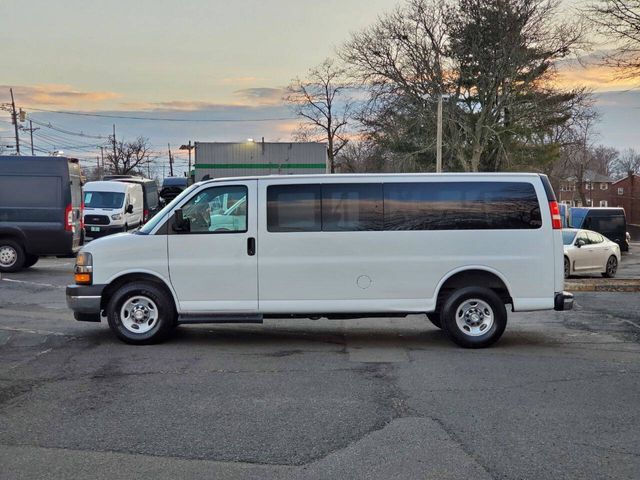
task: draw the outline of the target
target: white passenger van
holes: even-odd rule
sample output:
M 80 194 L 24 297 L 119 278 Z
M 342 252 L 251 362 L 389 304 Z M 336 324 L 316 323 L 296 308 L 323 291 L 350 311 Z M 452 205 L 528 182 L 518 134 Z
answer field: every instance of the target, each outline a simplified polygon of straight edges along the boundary
M 506 304 L 514 311 L 572 309 L 573 296 L 564 291 L 562 226 L 557 201 L 546 176 L 535 174 L 369 174 L 248 177 L 210 180 L 196 184 L 184 191 L 135 234 L 113 235 L 86 245 L 76 259 L 76 285 L 67 287 L 67 301 L 77 320 L 98 321 L 105 315 L 112 330 L 123 341 L 140 345 L 164 339 L 178 323 L 259 322 L 268 317 L 319 318 L 387 317 L 423 313 L 455 342 L 464 347 L 486 347 L 500 338 L 507 324 Z
M 85 237 L 96 238 L 136 228 L 143 223 L 144 209 L 143 192 L 141 184 L 127 183 L 116 181 L 95 181 L 86 183 L 83 188 L 84 196 L 84 211 Z

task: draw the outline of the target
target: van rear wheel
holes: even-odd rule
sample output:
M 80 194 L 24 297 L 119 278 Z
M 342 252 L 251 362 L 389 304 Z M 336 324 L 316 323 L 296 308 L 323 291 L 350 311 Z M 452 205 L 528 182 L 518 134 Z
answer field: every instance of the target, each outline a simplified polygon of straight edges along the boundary
M 442 309 L 441 318 L 442 328 L 453 341 L 460 346 L 467 348 L 481 348 L 490 346 L 501 337 L 506 327 L 507 319 L 507 314 L 505 306 L 502 300 L 493 290 L 479 287 L 466 287 L 453 292 L 447 299 Z
M 112 296 L 107 305 L 107 315 L 109 326 L 119 339 L 127 343 L 140 345 L 156 343 L 165 339 L 172 331 L 177 317 L 173 303 L 164 290 L 150 282 L 135 282 L 120 287 Z
M 0 239 L 0 272 L 5 273 L 20 271 L 24 266 L 26 260 L 26 256 L 23 248 L 19 243 L 11 239 Z

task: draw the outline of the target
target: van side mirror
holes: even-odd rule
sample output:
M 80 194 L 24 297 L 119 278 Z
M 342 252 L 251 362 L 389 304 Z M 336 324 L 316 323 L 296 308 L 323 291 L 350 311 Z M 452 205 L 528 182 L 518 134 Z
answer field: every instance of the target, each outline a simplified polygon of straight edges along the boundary
M 577 248 L 580 248 L 585 245 L 585 243 L 584 239 L 581 238 L 577 240 L 576 243 Z
M 126 209 L 126 213 L 133 213 L 133 205 L 131 204 L 129 204 Z
M 177 232 L 190 232 L 190 221 L 188 218 L 184 218 L 182 209 L 178 209 L 174 211 L 173 230 Z

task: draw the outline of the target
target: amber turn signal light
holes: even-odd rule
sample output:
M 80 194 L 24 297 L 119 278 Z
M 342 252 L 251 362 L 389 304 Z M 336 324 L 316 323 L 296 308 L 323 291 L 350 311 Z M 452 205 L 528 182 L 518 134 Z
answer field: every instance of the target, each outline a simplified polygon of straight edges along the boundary
M 75 273 L 74 275 L 76 284 L 91 284 L 92 280 L 92 277 L 91 273 Z

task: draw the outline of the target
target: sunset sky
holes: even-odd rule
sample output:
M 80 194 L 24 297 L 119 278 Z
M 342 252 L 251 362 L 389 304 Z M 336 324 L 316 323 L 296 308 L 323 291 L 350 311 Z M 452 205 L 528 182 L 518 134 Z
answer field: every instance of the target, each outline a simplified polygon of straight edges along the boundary
M 283 86 L 326 58 L 354 32 L 375 22 L 377 16 L 393 8 L 396 2 L 385 0 L 188 0 L 181 2 L 161 0 L 114 0 L 107 2 L 80 0 L 41 1 L 2 0 L 0 11 L 4 20 L 0 35 L 3 65 L 0 71 L 0 103 L 8 100 L 8 88 L 13 86 L 17 104 L 29 112 L 32 118 L 64 130 L 106 137 L 116 123 L 118 137 L 148 136 L 160 155 L 166 154 L 166 142 L 176 146 L 187 141 L 237 141 L 264 136 L 268 140 L 288 140 L 297 122 L 281 101 Z M 559 82 L 562 86 L 586 85 L 598 93 L 598 106 L 603 116 L 599 129 L 601 143 L 622 148 L 640 146 L 636 128 L 640 105 L 640 81 L 618 81 L 608 69 L 574 62 L 562 64 Z M 36 133 L 35 144 L 44 149 L 72 146 L 63 151 L 94 159 L 100 139 L 69 137 L 43 126 Z M 39 110 L 59 110 L 156 118 L 237 120 L 233 122 L 188 122 L 144 121 L 58 114 Z M 0 145 L 11 144 L 12 136 L 8 113 L 0 111 Z M 569 10 L 576 2 L 564 4 Z

